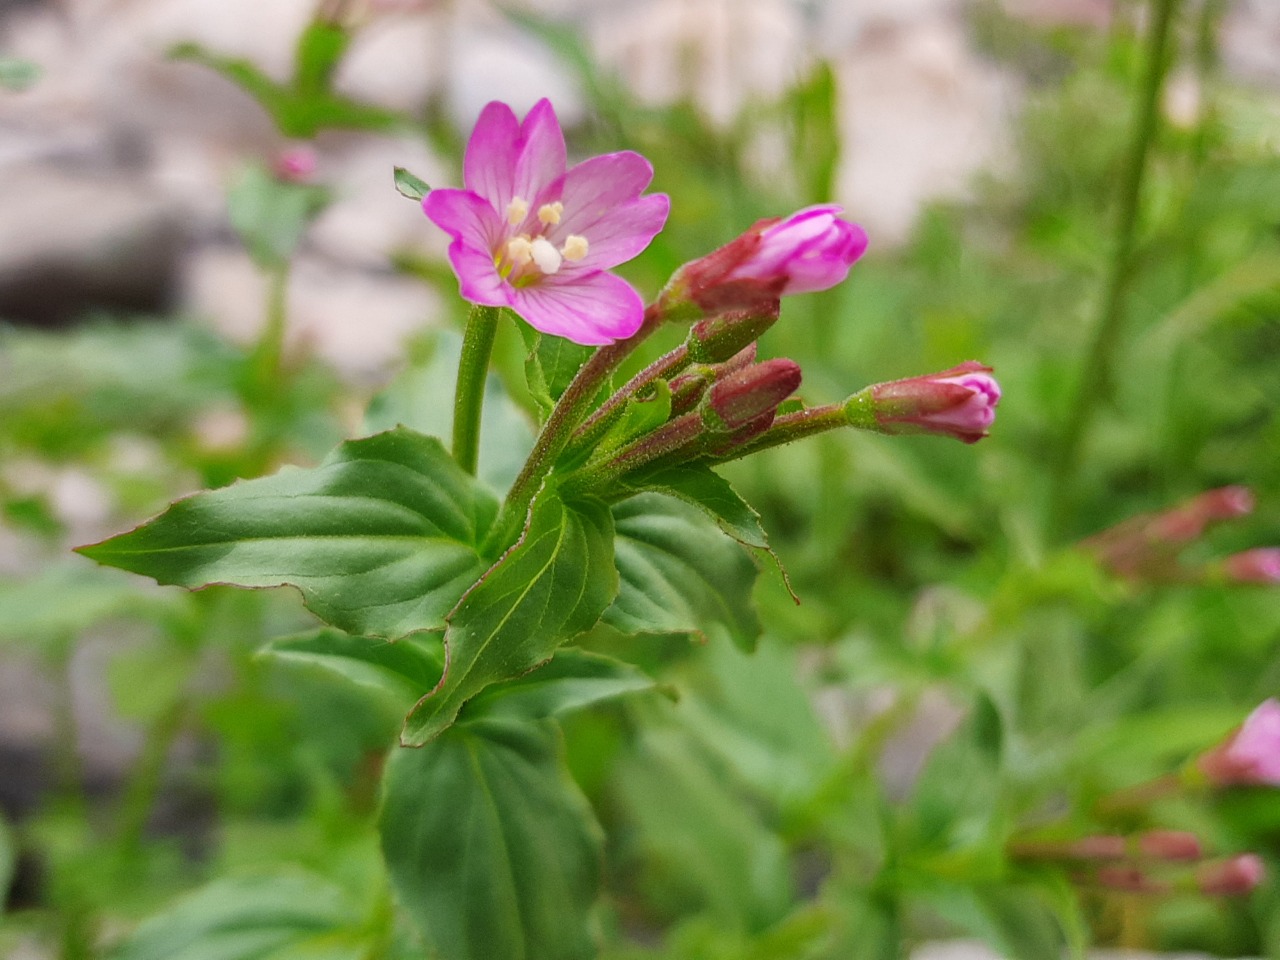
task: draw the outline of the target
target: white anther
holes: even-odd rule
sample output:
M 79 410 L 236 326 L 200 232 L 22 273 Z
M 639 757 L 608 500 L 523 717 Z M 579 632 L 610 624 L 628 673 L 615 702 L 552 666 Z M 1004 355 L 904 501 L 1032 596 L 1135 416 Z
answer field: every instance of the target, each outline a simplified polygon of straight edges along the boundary
M 581 235 L 571 234 L 566 239 L 561 249 L 564 259 L 573 262 L 581 260 L 587 255 L 589 248 L 588 240 Z
M 562 264 L 562 257 L 559 251 L 549 241 L 542 237 L 537 237 L 530 245 L 530 251 L 533 261 L 544 274 L 555 274 Z
M 532 245 L 528 237 L 518 236 L 509 241 L 506 248 L 507 259 L 516 266 L 524 266 L 533 260 Z
M 529 210 L 529 202 L 519 197 L 514 197 L 507 206 L 507 219 L 510 225 L 515 226 L 519 225 L 527 217 Z
M 544 204 L 538 210 L 538 220 L 545 225 L 551 226 L 560 223 L 564 208 L 562 203 L 558 201 L 550 203 Z

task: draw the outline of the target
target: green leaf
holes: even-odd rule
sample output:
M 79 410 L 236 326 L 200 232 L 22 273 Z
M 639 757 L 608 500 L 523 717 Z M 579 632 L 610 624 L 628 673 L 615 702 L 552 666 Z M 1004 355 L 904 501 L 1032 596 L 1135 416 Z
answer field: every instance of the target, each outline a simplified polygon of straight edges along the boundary
M 253 96 L 271 117 L 281 133 L 290 138 L 310 139 L 323 128 L 342 128 L 379 130 L 392 128 L 402 119 L 393 112 L 355 102 L 323 90 L 307 89 L 297 92 L 272 80 L 247 60 L 226 57 L 213 53 L 194 43 L 183 43 L 170 49 L 171 58 L 196 62 L 215 70 Z M 320 40 L 315 52 L 306 54 L 320 64 L 326 54 L 322 46 L 329 40 Z
M 660 468 L 637 476 L 628 481 L 628 485 L 636 490 L 649 489 L 665 493 L 695 506 L 713 519 L 725 533 L 744 545 L 766 553 L 776 567 L 792 599 L 799 603 L 783 563 L 770 545 L 759 515 L 724 478 L 705 465 L 687 464 Z
M 359 929 L 362 919 L 340 889 L 321 877 L 300 871 L 220 879 L 178 901 L 176 905 L 142 923 L 126 941 L 109 955 L 112 960 L 257 960 L 268 957 L 325 960 L 356 960 L 368 954 L 370 936 Z
M 642 473 L 629 480 L 627 485 L 637 490 L 655 490 L 680 499 L 698 508 L 715 520 L 724 532 L 746 546 L 772 552 L 758 513 L 742 498 L 726 480 L 706 466 L 690 464 L 664 468 Z
M 440 627 L 461 594 L 483 574 L 486 564 L 476 551 L 498 508 L 493 496 L 457 467 L 436 439 L 400 429 L 341 444 L 323 463 L 313 468 L 287 467 L 274 476 L 247 481 L 178 501 L 157 518 L 130 532 L 78 550 L 96 561 L 192 589 L 220 582 L 246 587 L 297 586 L 309 608 L 324 621 L 352 633 L 391 638 Z
M 385 692 L 403 704 L 406 710 L 437 685 L 443 671 L 443 651 L 438 632 L 413 634 L 392 642 L 382 639 L 351 635 L 328 627 L 313 632 L 274 639 L 258 652 L 260 657 L 315 666 L 339 675 L 359 685 Z
M 340 25 L 332 22 L 317 20 L 309 24 L 300 36 L 296 47 L 294 86 L 300 97 L 308 97 L 329 92 L 333 74 L 350 43 L 351 37 L 349 31 Z
M 627 400 L 623 412 L 613 424 L 598 445 L 600 451 L 618 448 L 637 438 L 651 432 L 666 423 L 671 415 L 671 394 L 669 385 L 664 381 L 656 381 L 654 395 L 646 399 L 631 398 Z
M 460 717 L 461 721 L 470 722 L 479 719 L 503 718 L 532 720 L 557 717 L 615 698 L 654 689 L 656 682 L 641 670 L 625 662 L 584 650 L 569 648 L 559 650 L 552 660 L 528 674 L 508 682 L 491 686 L 468 703 Z
M 420 201 L 430 192 L 431 188 L 426 182 L 403 167 L 395 166 L 393 175 L 395 187 L 401 195 L 415 201 Z
M 419 702 L 407 718 L 401 742 L 408 746 L 425 744 L 452 724 L 464 702 L 494 682 L 515 678 L 549 659 L 558 646 L 593 625 L 618 592 L 618 575 L 612 560 L 613 522 L 606 507 L 594 502 L 566 504 L 556 496 L 544 494 L 535 501 L 528 526 L 515 546 L 499 560 L 450 612 L 445 636 L 446 672 L 437 690 Z
M 621 583 L 617 601 L 604 613 L 604 622 L 628 634 L 685 632 L 697 636 L 725 637 L 744 650 L 753 649 L 760 633 L 760 625 L 750 597 L 758 571 L 748 555 L 695 508 L 657 494 L 642 494 L 613 507 L 617 533 L 615 556 Z
M 319 186 L 281 181 L 260 166 L 250 166 L 245 169 L 228 190 L 228 211 L 231 223 L 255 261 L 265 268 L 280 267 L 290 259 L 310 222 L 324 209 L 329 199 L 329 191 Z
M 394 749 L 387 765 L 380 825 L 384 853 L 399 900 L 440 955 L 448 960 L 584 960 L 596 956 L 589 915 L 600 883 L 602 836 L 585 799 L 567 773 L 557 727 L 552 722 L 490 721 L 453 727 L 420 750 Z
M 0 89 L 21 92 L 32 86 L 40 78 L 41 70 L 37 65 L 29 61 L 7 57 L 0 57 Z
M 545 418 L 579 370 L 592 355 L 594 348 L 583 346 L 561 337 L 540 334 L 520 318 L 516 323 L 527 350 L 525 369 L 527 384 L 531 395 L 538 404 Z

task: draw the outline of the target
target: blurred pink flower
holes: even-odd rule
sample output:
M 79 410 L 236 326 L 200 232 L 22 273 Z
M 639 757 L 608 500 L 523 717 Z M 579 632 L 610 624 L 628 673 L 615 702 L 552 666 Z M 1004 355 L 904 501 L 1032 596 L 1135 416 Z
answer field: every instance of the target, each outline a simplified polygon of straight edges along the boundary
M 484 108 L 468 143 L 464 161 L 464 189 L 434 189 L 422 200 L 425 214 L 453 238 L 448 254 L 464 298 L 476 304 L 510 308 L 538 330 L 586 345 L 602 345 L 631 336 L 643 322 L 643 302 L 633 287 L 607 270 L 641 253 L 665 224 L 670 202 L 664 194 L 640 196 L 652 178 L 652 165 L 636 152 L 621 152 L 591 158 L 566 171 L 566 149 L 562 132 L 550 102 L 543 98 L 520 123 L 507 105 L 495 101 Z
M 1241 896 L 1249 893 L 1261 883 L 1265 876 L 1265 867 L 1261 858 L 1253 853 L 1237 855 L 1224 860 L 1206 863 L 1196 871 L 1196 884 L 1199 891 L 1204 894 L 1214 896 Z
M 309 144 L 301 143 L 290 146 L 276 156 L 273 166 L 274 173 L 280 180 L 297 183 L 309 181 L 318 170 L 318 158 L 314 149 Z
M 668 298 L 677 302 L 690 301 L 703 310 L 715 312 L 746 308 L 787 295 L 825 290 L 845 280 L 853 263 L 864 254 L 869 240 L 860 226 L 839 218 L 842 208 L 835 205 L 820 205 L 802 209 L 786 218 L 762 219 L 734 241 L 680 268 L 668 289 Z
M 1231 555 L 1222 561 L 1223 569 L 1229 579 L 1237 582 L 1252 583 L 1280 583 L 1280 548 L 1257 548 Z
M 1270 698 L 1257 707 L 1227 739 L 1201 756 L 1197 762 L 1197 768 L 1214 784 L 1220 786 L 1243 785 L 1266 785 L 1280 787 L 1280 701 Z
M 874 385 L 851 398 L 848 404 L 860 406 L 869 403 L 876 429 L 892 434 L 925 432 L 951 436 L 970 444 L 987 436 L 1001 396 L 999 385 L 991 374 L 992 368 L 975 361 L 968 361 L 943 372 Z

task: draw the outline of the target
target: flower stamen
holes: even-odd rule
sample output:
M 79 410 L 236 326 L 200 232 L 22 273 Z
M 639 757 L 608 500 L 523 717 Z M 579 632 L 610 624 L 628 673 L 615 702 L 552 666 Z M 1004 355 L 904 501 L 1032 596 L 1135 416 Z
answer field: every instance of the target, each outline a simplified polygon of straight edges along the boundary
M 538 218 L 541 223 L 547 226 L 551 226 L 559 224 L 561 220 L 564 208 L 562 202 L 557 201 L 551 203 L 543 204 L 538 211 Z
M 571 233 L 566 239 L 560 251 L 565 261 L 575 262 L 583 259 L 589 251 L 589 245 L 587 239 L 583 236 Z
M 510 263 L 517 267 L 526 265 L 534 259 L 531 240 L 526 236 L 521 235 L 511 239 L 506 245 L 506 257 Z
M 507 221 L 512 226 L 516 226 L 523 222 L 527 216 L 529 211 L 529 202 L 519 197 L 514 197 L 507 206 Z

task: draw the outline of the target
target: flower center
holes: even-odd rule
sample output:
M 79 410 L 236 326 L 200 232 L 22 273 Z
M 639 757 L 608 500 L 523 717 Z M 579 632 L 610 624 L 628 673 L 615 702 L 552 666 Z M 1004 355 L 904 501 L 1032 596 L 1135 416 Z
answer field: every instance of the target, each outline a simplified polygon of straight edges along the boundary
M 589 253 L 589 243 L 586 237 L 575 234 L 568 235 L 558 248 L 544 233 L 561 222 L 564 209 L 563 203 L 556 201 L 541 205 L 537 211 L 537 224 L 528 231 L 511 236 L 494 254 L 494 262 L 501 276 L 516 286 L 524 286 L 534 282 L 540 277 L 557 273 L 565 261 L 574 262 L 582 260 Z M 520 227 L 527 219 L 531 208 L 528 200 L 515 196 L 507 206 L 506 219 L 510 227 Z

